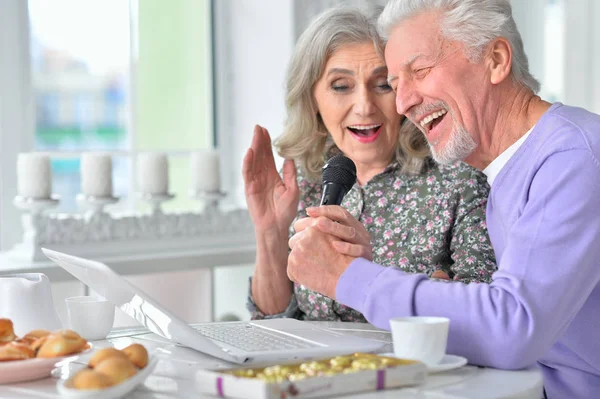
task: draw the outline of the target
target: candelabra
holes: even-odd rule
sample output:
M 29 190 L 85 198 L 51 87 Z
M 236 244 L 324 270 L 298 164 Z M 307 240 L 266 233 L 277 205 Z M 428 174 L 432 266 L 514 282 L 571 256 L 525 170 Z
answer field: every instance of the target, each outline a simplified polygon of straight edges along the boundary
M 85 211 L 89 211 L 92 217 L 104 212 L 104 208 L 108 205 L 114 204 L 119 201 L 119 197 L 109 196 L 95 196 L 82 194 L 78 194 L 76 198 L 76 202 L 80 208 Z
M 190 197 L 197 200 L 201 201 L 204 205 L 204 210 L 208 212 L 213 211 L 218 209 L 219 202 L 226 197 L 226 193 L 221 191 L 208 191 L 203 190 L 199 191 L 190 191 Z
M 17 195 L 12 203 L 19 209 L 25 211 L 29 214 L 33 216 L 37 216 L 41 214 L 46 210 L 51 209 L 55 207 L 59 204 L 60 200 L 58 195 L 53 195 L 47 198 L 42 198 L 26 197 L 19 195 Z
M 163 203 L 172 200 L 176 196 L 168 193 L 155 194 L 149 193 L 139 193 L 138 196 L 139 199 L 150 204 L 151 208 L 151 214 L 156 214 L 162 212 L 161 205 Z

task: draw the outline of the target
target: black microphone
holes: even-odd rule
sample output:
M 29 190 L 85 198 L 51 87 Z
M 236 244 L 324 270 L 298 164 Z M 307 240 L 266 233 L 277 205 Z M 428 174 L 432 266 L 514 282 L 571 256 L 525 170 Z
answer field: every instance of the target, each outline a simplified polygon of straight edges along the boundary
M 344 196 L 352 187 L 356 181 L 356 166 L 352 160 L 342 155 L 336 155 L 329 159 L 323 168 L 322 176 L 323 192 L 320 205 L 340 205 Z

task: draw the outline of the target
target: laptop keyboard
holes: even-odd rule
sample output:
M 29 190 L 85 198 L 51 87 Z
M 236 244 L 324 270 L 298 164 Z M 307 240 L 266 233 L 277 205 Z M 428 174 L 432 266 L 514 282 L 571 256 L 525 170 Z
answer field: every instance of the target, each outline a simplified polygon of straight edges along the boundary
M 202 335 L 215 341 L 221 342 L 240 349 L 250 352 L 254 352 L 272 350 L 279 350 L 322 347 L 321 345 L 295 337 L 262 328 L 249 324 L 206 324 L 208 325 L 194 326 Z

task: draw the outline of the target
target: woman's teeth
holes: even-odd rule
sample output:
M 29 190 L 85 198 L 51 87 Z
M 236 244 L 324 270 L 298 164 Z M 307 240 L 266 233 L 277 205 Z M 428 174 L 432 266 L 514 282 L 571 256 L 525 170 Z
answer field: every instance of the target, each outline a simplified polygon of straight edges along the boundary
M 369 136 L 376 133 L 378 129 L 383 125 L 380 124 L 374 124 L 370 125 L 362 125 L 358 126 L 354 125 L 348 127 L 353 133 L 364 136 Z
M 430 123 L 434 120 L 442 116 L 448 112 L 445 110 L 441 110 L 433 113 L 423 119 L 420 123 L 420 125 L 424 128 Z

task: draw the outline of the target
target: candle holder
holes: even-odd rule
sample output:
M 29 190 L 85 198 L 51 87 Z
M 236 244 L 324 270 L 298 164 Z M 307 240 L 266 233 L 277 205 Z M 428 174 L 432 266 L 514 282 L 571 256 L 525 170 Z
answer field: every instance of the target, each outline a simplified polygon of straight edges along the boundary
M 162 212 L 161 205 L 164 201 L 165 202 L 172 200 L 175 196 L 174 194 L 166 193 L 161 194 L 143 193 L 138 194 L 139 199 L 146 202 L 150 204 L 151 208 L 151 213 L 154 214 Z
M 221 191 L 206 191 L 203 190 L 199 191 L 190 191 L 190 197 L 194 199 L 202 201 L 205 205 L 205 210 L 214 210 L 218 209 L 218 205 L 221 200 L 226 197 L 226 193 Z
M 108 197 L 98 197 L 89 195 L 81 194 L 77 194 L 76 201 L 80 209 L 90 211 L 92 215 L 99 214 L 104 212 L 104 208 L 108 205 L 114 204 L 119 201 L 119 197 L 110 196 Z
M 53 195 L 48 198 L 42 198 L 26 197 L 18 195 L 14 198 L 13 203 L 18 209 L 22 210 L 27 211 L 31 214 L 36 216 L 42 214 L 46 210 L 56 207 L 60 201 L 60 197 L 57 195 Z

